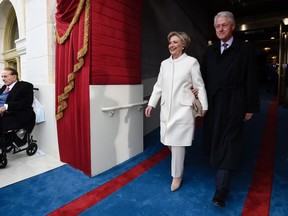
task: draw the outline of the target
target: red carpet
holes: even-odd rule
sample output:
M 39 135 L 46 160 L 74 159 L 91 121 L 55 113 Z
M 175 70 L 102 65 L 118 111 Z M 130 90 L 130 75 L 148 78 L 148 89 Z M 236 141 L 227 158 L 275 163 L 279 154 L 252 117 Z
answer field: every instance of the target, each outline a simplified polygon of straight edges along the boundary
M 269 109 L 268 113 L 268 117 L 265 126 L 263 139 L 260 148 L 255 170 L 253 174 L 252 182 L 242 211 L 242 216 L 264 216 L 269 215 L 270 203 L 272 189 L 274 164 L 275 154 L 276 136 L 277 130 L 278 108 L 278 104 L 276 99 L 274 99 Z
M 165 147 L 156 154 L 148 159 L 139 164 L 133 168 L 118 176 L 112 180 L 89 192 L 56 210 L 47 215 L 52 216 L 56 216 L 65 215 L 74 216 L 78 215 L 82 212 L 99 202 L 106 197 L 110 195 L 133 180 L 146 171 L 158 163 L 165 158 L 170 154 L 170 150 L 166 147 Z

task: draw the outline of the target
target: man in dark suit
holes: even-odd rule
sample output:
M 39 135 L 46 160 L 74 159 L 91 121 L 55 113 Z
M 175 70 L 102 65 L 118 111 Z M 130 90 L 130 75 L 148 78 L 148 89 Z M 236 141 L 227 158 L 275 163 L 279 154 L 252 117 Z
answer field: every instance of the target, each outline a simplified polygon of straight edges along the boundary
M 216 190 L 212 201 L 215 205 L 223 207 L 230 189 L 230 182 L 232 173 L 239 167 L 242 158 L 243 138 L 243 130 L 244 122 L 251 119 L 254 113 L 259 111 L 259 96 L 256 55 L 254 50 L 251 44 L 240 41 L 232 35 L 235 28 L 235 21 L 232 13 L 228 11 L 218 12 L 214 19 L 214 25 L 219 41 L 208 47 L 204 55 L 201 70 L 207 92 L 209 109 L 204 119 L 204 148 L 206 152 L 210 157 L 210 164 L 217 170 L 216 177 Z
M 24 129 L 29 132 L 33 130 L 35 123 L 35 114 L 32 105 L 34 96 L 33 87 L 31 83 L 23 81 L 19 81 L 18 76 L 18 72 L 14 69 L 10 67 L 5 67 L 2 73 L 2 79 L 4 84 L 0 90 L 0 131 L 5 132 L 9 130 L 18 129 Z

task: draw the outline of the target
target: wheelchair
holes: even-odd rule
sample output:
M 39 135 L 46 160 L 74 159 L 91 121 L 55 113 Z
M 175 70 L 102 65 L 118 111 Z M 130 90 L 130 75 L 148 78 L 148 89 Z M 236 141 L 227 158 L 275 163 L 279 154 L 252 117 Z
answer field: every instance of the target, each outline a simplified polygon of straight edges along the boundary
M 20 152 L 25 151 L 28 156 L 32 156 L 36 153 L 38 148 L 37 141 L 33 139 L 33 135 L 23 129 L 18 129 L 16 130 L 10 130 L 7 132 L 1 132 L 0 145 L 0 168 L 4 168 L 6 167 L 8 162 L 7 157 L 7 153 L 13 151 L 13 155 Z

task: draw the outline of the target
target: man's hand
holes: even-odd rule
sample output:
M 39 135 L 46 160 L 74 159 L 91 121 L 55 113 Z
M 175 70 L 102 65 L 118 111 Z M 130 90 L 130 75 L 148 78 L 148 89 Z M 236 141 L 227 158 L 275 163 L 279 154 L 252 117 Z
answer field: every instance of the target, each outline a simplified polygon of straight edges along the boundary
M 246 113 L 244 119 L 244 121 L 247 121 L 251 119 L 253 115 L 253 113 Z
M 207 111 L 206 110 L 202 110 L 201 113 L 201 117 L 204 117 Z
M 196 99 L 198 96 L 198 91 L 199 93 L 198 89 L 194 88 L 193 87 L 192 85 L 190 88 Z
M 4 112 L 6 112 L 6 110 L 5 106 L 1 106 L 3 107 L 0 107 L 0 115 L 3 115 Z

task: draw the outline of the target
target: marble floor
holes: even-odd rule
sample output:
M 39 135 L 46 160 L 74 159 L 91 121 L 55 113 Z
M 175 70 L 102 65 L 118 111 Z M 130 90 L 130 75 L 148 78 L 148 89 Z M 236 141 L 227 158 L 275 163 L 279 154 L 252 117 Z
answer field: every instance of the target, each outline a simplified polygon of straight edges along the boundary
M 11 152 L 7 153 L 7 157 L 8 163 L 6 167 L 0 170 L 0 188 L 7 186 L 31 177 L 45 172 L 63 165 L 65 164 L 63 163 L 53 157 L 46 154 L 42 151 L 39 148 L 36 153 L 32 156 L 28 156 L 25 151 L 14 154 Z

